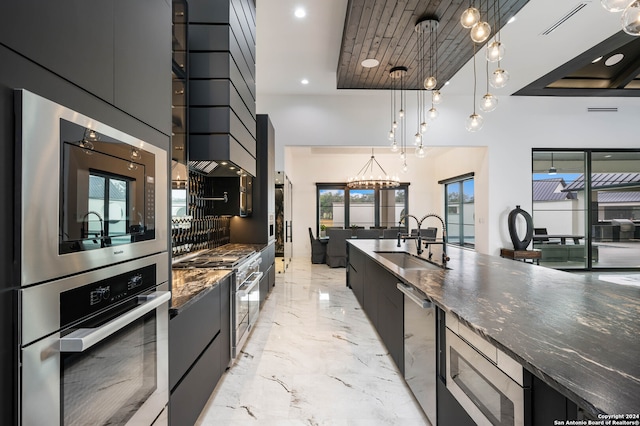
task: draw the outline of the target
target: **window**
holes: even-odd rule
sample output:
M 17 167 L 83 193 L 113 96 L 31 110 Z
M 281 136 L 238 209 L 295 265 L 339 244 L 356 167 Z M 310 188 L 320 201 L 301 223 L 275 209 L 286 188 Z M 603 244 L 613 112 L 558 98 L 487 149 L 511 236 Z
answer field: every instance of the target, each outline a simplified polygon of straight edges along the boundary
M 470 174 L 438 182 L 445 185 L 445 220 L 447 227 L 447 240 L 448 244 L 471 248 L 475 248 L 475 219 L 474 196 L 474 181 L 473 174 Z
M 104 175 L 90 174 L 89 181 L 88 213 L 85 218 L 88 224 L 88 231 L 89 235 L 110 237 L 127 236 L 127 213 L 128 209 L 127 204 L 129 189 L 129 181 Z
M 373 228 L 390 228 L 398 225 L 399 219 L 408 209 L 408 184 L 403 184 L 396 188 L 376 189 L 350 189 L 344 184 L 317 184 L 317 198 L 318 226 L 323 225 L 328 228 L 332 227 L 343 228 L 356 227 L 368 229 Z
M 547 236 L 534 236 L 533 247 L 542 251 L 541 265 L 561 269 L 640 268 L 640 150 L 561 150 L 532 150 L 532 215 L 535 229 L 546 232 Z

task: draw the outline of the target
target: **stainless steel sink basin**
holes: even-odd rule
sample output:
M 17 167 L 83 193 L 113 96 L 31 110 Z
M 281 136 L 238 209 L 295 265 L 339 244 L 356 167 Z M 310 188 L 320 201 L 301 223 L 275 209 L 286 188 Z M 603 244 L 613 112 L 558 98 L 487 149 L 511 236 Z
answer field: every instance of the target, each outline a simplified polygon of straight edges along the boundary
M 407 270 L 428 269 L 447 269 L 440 265 L 426 259 L 415 256 L 406 252 L 391 252 L 377 251 L 376 254 L 398 266 L 399 268 Z

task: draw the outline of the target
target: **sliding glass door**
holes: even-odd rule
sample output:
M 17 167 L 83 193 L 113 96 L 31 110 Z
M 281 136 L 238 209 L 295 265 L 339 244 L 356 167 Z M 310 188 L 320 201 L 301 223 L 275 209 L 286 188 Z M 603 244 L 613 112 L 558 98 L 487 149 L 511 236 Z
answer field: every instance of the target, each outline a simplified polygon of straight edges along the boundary
M 640 268 L 640 151 L 615 151 L 587 150 L 579 151 L 535 151 L 533 153 L 532 192 L 533 196 L 534 248 L 542 251 L 541 265 L 562 269 Z

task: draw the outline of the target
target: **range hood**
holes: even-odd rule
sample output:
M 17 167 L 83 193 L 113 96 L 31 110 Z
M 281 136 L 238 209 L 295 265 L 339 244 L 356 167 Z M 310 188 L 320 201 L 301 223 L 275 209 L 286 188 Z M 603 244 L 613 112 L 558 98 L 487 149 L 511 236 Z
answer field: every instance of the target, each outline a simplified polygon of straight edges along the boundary
M 228 177 L 244 175 L 248 175 L 254 177 L 256 173 L 256 158 L 229 134 L 197 135 L 191 134 L 189 144 L 189 166 L 194 169 L 212 177 Z

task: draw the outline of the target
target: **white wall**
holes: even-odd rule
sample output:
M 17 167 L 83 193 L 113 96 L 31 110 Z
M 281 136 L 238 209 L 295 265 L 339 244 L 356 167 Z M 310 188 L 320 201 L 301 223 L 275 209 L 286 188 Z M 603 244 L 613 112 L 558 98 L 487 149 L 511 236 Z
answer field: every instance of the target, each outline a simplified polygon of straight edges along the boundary
M 439 106 L 440 116 L 427 135 L 427 145 L 445 147 L 489 147 L 482 150 L 444 152 L 427 159 L 417 175 L 415 170 L 410 173 L 410 210 L 419 214 L 428 210 L 442 213 L 443 197 L 438 180 L 469 172 L 468 162 L 479 165 L 476 174 L 476 249 L 482 253 L 498 254 L 500 247 L 511 247 L 507 226 L 507 215 L 517 204 L 531 213 L 531 148 L 640 148 L 634 121 L 640 116 L 640 102 L 635 98 L 500 97 L 498 110 L 485 115 L 484 129 L 476 133 L 468 133 L 464 128 L 464 120 L 472 112 L 470 96 L 448 96 L 444 88 L 445 102 Z M 258 98 L 258 111 L 270 115 L 276 131 L 276 168 L 286 170 L 294 185 L 294 221 L 299 235 L 315 222 L 315 182 L 331 182 L 356 172 L 367 159 L 362 154 L 347 159 L 313 153 L 309 146 L 371 146 L 388 147 L 387 135 L 389 128 L 388 92 L 364 91 L 340 91 L 336 96 L 263 95 Z M 618 106 L 618 113 L 587 113 L 587 107 L 607 107 Z M 408 136 L 415 133 L 415 120 L 409 112 Z M 415 111 L 410 94 L 407 111 Z

